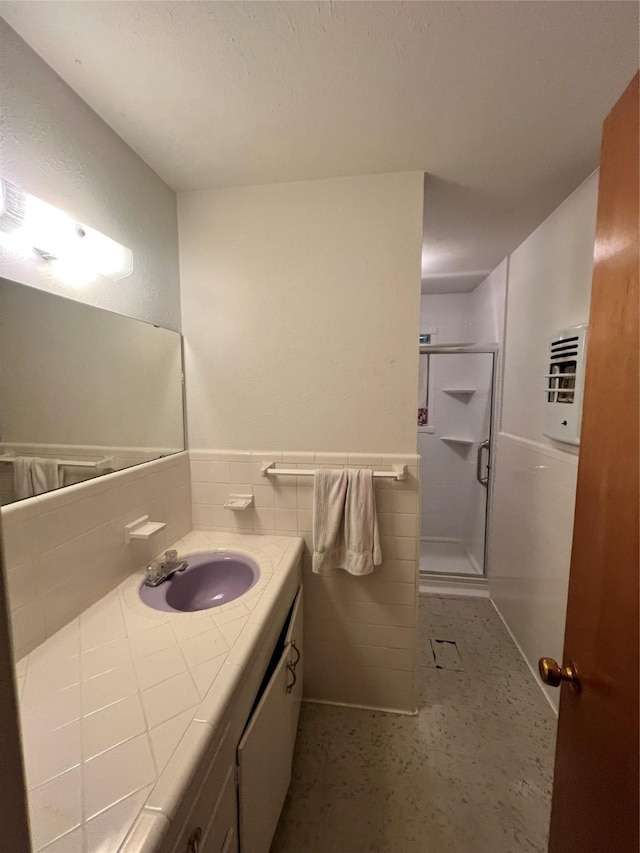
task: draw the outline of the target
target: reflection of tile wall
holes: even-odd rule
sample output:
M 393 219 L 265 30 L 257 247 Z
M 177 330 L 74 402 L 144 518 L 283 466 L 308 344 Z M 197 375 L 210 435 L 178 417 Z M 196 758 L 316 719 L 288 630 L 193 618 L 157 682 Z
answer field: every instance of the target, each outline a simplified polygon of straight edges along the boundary
M 417 552 L 419 500 L 418 456 L 333 453 L 190 451 L 194 528 L 297 535 L 305 539 L 303 566 L 305 589 L 305 694 L 308 699 L 412 712 L 416 708 L 417 578 Z M 270 478 L 261 477 L 261 461 L 271 461 L 288 468 L 348 467 L 388 468 L 391 464 L 406 463 L 411 474 L 406 481 L 376 480 L 376 498 L 384 563 L 371 575 L 357 579 L 340 570 L 329 576 L 313 575 L 311 568 L 313 478 L 289 476 Z M 223 509 L 230 493 L 254 494 L 255 509 L 239 512 Z
M 2 529 L 15 657 L 20 658 L 65 624 L 191 528 L 188 453 L 183 453 L 2 507 Z M 167 522 L 167 527 L 151 539 L 124 544 L 124 525 L 147 513 L 152 520 Z
M 4 453 L 15 456 L 22 456 L 92 461 L 103 458 L 109 462 L 105 469 L 119 471 L 138 464 L 181 452 L 181 448 L 162 448 L 91 445 L 33 444 L 22 444 L 15 442 L 2 442 L 0 446 L 0 456 Z M 16 500 L 15 494 L 12 463 L 0 462 L 0 506 L 4 506 Z M 101 474 L 93 469 L 66 465 L 62 469 L 63 484 L 67 486 L 93 479 Z

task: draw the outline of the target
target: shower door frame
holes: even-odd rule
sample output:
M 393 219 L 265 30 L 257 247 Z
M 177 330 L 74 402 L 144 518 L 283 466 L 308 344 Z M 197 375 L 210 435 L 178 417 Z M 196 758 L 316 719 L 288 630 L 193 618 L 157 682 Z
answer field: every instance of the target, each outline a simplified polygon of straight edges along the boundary
M 464 582 L 475 585 L 486 585 L 488 577 L 488 552 L 490 509 L 493 481 L 492 475 L 494 454 L 494 423 L 497 415 L 496 408 L 496 376 L 499 360 L 500 348 L 498 344 L 475 344 L 457 345 L 419 344 L 419 354 L 435 355 L 454 354 L 487 354 L 492 355 L 490 394 L 489 429 L 489 461 L 487 467 L 486 501 L 485 512 L 483 559 L 483 570 L 481 575 L 440 572 L 432 572 L 418 573 L 420 578 L 431 581 L 460 583 Z

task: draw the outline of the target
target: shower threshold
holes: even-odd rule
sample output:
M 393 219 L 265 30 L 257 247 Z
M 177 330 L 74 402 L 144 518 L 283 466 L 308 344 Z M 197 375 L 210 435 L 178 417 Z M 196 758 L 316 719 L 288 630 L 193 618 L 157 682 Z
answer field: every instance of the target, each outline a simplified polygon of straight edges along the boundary
M 434 574 L 438 575 L 443 574 L 449 575 L 482 577 L 483 573 L 474 559 L 469 556 L 460 541 L 452 540 L 441 540 L 421 539 L 420 574 Z

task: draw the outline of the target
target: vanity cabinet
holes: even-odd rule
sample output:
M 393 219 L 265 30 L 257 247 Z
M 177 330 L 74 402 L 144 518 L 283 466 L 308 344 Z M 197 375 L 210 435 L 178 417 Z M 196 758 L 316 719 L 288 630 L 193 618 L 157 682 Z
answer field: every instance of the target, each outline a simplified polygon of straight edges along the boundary
M 238 746 L 238 778 L 239 822 L 242 853 L 268 853 L 291 780 L 292 764 L 302 693 L 302 588 L 300 590 L 293 607 L 282 653 Z
M 300 586 L 283 625 L 276 625 L 277 637 L 267 647 L 265 658 L 253 661 L 219 727 L 222 733 L 210 755 L 203 758 L 197 784 L 190 786 L 191 803 L 182 802 L 174 827 L 178 830 L 169 833 L 161 850 L 170 853 L 268 853 L 290 783 L 294 748 L 302 695 L 303 653 L 302 588 Z

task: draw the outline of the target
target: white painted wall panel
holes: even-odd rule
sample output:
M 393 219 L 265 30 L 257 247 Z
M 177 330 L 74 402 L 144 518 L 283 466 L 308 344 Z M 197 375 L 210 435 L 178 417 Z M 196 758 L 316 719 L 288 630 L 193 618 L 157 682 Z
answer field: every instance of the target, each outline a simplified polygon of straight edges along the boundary
M 508 259 L 504 259 L 475 290 L 470 293 L 470 311 L 473 325 L 474 339 L 477 343 L 494 344 L 502 344 L 504 337 L 504 327 L 506 304 Z
M 292 447 L 299 450 L 415 452 L 422 213 L 422 173 L 401 173 L 180 194 L 179 199 L 182 299 L 188 380 L 189 443 L 192 448 Z
M 432 335 L 431 343 L 437 344 L 452 343 L 470 343 L 474 341 L 474 335 L 475 331 L 472 310 L 472 298 L 471 293 L 453 293 L 451 294 L 427 294 L 421 296 L 420 333 Z
M 495 456 L 489 556 L 490 595 L 534 672 L 540 656 L 562 657 L 577 471 L 577 448 L 553 442 L 542 435 L 545 399 L 542 376 L 546 371 L 548 339 L 553 331 L 568 325 L 588 322 L 593 254 L 598 173 L 593 174 L 509 257 L 509 269 L 504 368 L 502 423 Z M 558 691 L 547 691 L 552 704 L 557 705 Z

